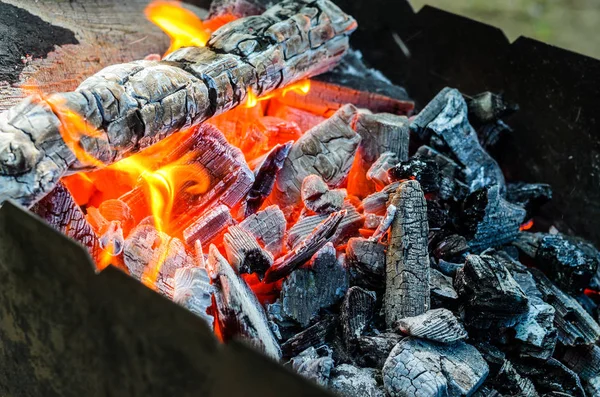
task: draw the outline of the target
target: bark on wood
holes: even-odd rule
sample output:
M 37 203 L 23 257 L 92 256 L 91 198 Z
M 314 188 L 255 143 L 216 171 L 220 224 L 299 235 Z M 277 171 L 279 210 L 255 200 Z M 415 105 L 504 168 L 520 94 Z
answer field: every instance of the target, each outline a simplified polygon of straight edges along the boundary
M 210 277 L 218 282 L 219 293 L 215 295 L 220 327 L 226 338 L 239 337 L 246 339 L 257 348 L 269 356 L 277 360 L 281 358 L 281 350 L 269 326 L 265 312 L 254 294 L 243 280 L 234 272 L 232 267 L 219 252 L 215 245 L 210 245 L 207 266 Z
M 48 100 L 38 101 L 29 99 L 0 116 L 0 175 L 6 188 L 0 196 L 0 202 L 13 199 L 26 206 L 30 206 L 47 194 L 65 173 L 91 167 L 81 163 L 61 137 L 60 120 L 48 103 L 64 102 L 64 107 L 85 117 L 89 125 L 98 130 L 99 135 L 84 135 L 76 143 L 91 156 L 103 163 L 111 163 L 151 145 L 180 129 L 206 120 L 244 102 L 249 89 L 260 96 L 276 88 L 325 71 L 333 67 L 348 47 L 348 36 L 356 27 L 356 22 L 328 0 L 313 2 L 286 0 L 261 15 L 236 20 L 216 31 L 205 47 L 188 47 L 176 51 L 160 62 L 138 61 L 109 67 L 84 81 L 76 91 L 53 95 Z
M 428 225 L 427 220 L 427 209 L 424 195 L 417 181 L 408 181 L 400 184 L 392 200 L 392 204 L 398 208 L 391 229 L 386 259 L 386 288 L 384 302 L 386 323 L 390 326 L 401 318 L 415 316 L 423 313 L 429 309 L 430 305 L 429 272 L 429 260 L 427 248 Z
M 275 257 L 278 257 L 283 249 L 284 239 L 287 223 L 283 213 L 278 206 L 273 205 L 248 217 L 239 224 L 240 227 L 253 234 L 264 247 L 268 251 Z

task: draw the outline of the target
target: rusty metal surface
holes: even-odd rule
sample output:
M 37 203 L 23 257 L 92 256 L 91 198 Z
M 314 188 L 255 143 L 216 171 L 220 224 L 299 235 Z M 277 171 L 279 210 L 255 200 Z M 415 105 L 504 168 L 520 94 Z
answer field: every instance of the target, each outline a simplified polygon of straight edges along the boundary
M 96 276 L 89 256 L 83 247 L 52 229 L 35 216 L 12 203 L 5 203 L 0 210 L 0 395 L 5 396 L 242 396 L 299 396 L 304 395 L 325 396 L 329 394 L 244 345 L 235 342 L 225 346 L 218 342 L 203 321 L 114 268 L 109 268 Z

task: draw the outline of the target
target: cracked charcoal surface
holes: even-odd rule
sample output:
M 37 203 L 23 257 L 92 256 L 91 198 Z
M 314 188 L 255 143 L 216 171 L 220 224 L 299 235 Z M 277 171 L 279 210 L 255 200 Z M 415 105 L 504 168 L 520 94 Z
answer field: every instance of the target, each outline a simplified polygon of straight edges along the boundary
M 370 368 L 361 368 L 346 364 L 342 364 L 334 368 L 331 373 L 331 377 L 329 383 L 329 388 L 340 396 L 355 397 L 385 397 L 385 393 L 379 385 L 376 379 L 378 370 Z

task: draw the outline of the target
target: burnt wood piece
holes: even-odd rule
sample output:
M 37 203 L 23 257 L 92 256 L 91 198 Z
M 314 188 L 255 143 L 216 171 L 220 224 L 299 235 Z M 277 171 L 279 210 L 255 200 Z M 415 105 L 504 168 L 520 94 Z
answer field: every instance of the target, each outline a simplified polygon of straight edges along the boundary
M 432 300 L 432 307 L 434 303 L 434 301 L 438 308 L 449 304 L 458 299 L 458 295 L 453 286 L 453 279 L 432 268 L 430 270 L 430 289 Z
M 372 240 L 380 240 L 391 227 L 396 215 L 397 211 L 397 207 L 392 204 L 390 204 L 387 208 L 384 216 L 371 237 L 369 238 Z
M 389 176 L 389 171 L 400 161 L 395 153 L 389 152 L 383 152 L 379 157 L 371 166 L 368 170 L 366 175 L 367 179 L 373 182 L 375 186 L 381 189 L 388 185 L 392 182 Z
M 361 215 L 350 201 L 346 201 L 340 210 L 346 211 L 346 215 L 340 223 L 331 240 L 336 245 L 342 244 L 350 236 L 355 236 L 364 223 L 364 217 Z M 328 217 L 328 214 L 316 214 L 318 215 L 303 216 L 288 230 L 288 248 L 294 249 L 309 235 L 314 231 L 316 227 Z
M 535 183 L 536 184 L 519 182 L 517 183 L 507 183 L 507 195 L 506 197 L 508 201 L 516 204 L 526 209 L 528 217 L 530 218 L 537 213 L 538 209 L 552 199 L 552 189 L 549 184 Z
M 415 154 L 415 158 L 434 161 L 437 165 L 439 172 L 439 188 L 437 195 L 444 200 L 460 200 L 468 194 L 469 188 L 463 181 L 464 178 L 461 166 L 449 157 L 430 147 L 424 145 L 419 148 Z
M 394 181 L 412 179 L 417 180 L 425 193 L 437 192 L 439 190 L 440 182 L 440 172 L 437 163 L 433 160 L 425 158 L 413 157 L 411 158 L 400 162 L 388 171 L 390 180 Z
M 498 120 L 483 125 L 477 128 L 477 133 L 481 146 L 488 151 L 496 146 L 503 137 L 510 134 L 514 132 L 512 128 L 502 120 Z
M 376 296 L 374 292 L 366 290 L 360 287 L 354 286 L 347 291 L 340 309 L 340 320 L 344 342 L 347 347 L 355 346 L 357 341 L 362 335 L 368 326 L 375 312 Z
M 297 355 L 301 352 L 310 347 L 318 347 L 324 344 L 334 330 L 335 322 L 335 318 L 332 316 L 327 316 L 322 320 L 307 328 L 289 339 L 280 346 L 284 357 L 292 357 Z
M 380 191 L 372 194 L 364 198 L 362 202 L 363 209 L 365 213 L 370 213 L 383 216 L 386 212 L 389 199 L 394 195 L 400 184 L 399 182 L 395 182 L 388 185 Z
M 408 317 L 398 320 L 395 325 L 395 329 L 404 334 L 436 342 L 447 343 L 451 343 L 456 341 L 466 339 L 467 333 L 462 325 L 452 312 L 446 309 L 432 309 L 420 315 L 412 317 Z
M 536 266 L 540 269 L 554 282 L 562 289 L 573 294 L 581 293 L 590 283 L 598 269 L 600 262 L 600 254 L 593 245 L 584 240 L 562 234 L 524 233 L 520 234 L 515 244 L 519 248 L 526 254 L 534 259 Z
M 374 183 L 367 179 L 367 172 L 383 153 L 388 152 L 394 153 L 400 162 L 408 159 L 409 132 L 409 122 L 407 117 L 386 113 L 373 113 L 359 112 L 355 122 L 354 129 L 361 137 L 361 139 L 348 183 L 348 189 L 349 193 L 363 198 L 369 190 L 374 190 Z
M 158 230 L 153 225 L 143 224 L 135 228 L 129 235 L 124 244 L 123 255 L 124 262 L 131 275 L 135 278 L 169 298 L 173 298 L 173 290 L 172 279 L 175 275 L 177 269 L 193 265 L 193 258 L 188 254 L 182 241 Z
M 383 368 L 383 380 L 385 389 L 390 397 L 435 396 L 446 395 L 451 396 L 470 395 L 483 383 L 489 372 L 488 366 L 476 348 L 461 341 L 450 344 L 441 344 L 410 337 L 399 342 L 390 353 Z
M 210 3 L 209 11 L 208 15 L 209 19 L 213 18 L 229 16 L 233 16 L 237 18 L 259 15 L 263 13 L 277 1 L 270 0 L 212 0 Z
M 346 250 L 346 261 L 349 267 L 352 278 L 352 283 L 376 290 L 383 290 L 385 285 L 386 253 L 385 255 L 386 245 L 375 241 L 360 237 L 358 238 L 351 238 L 348 242 Z
M 464 313 L 464 320 L 467 325 L 479 329 L 488 329 L 499 326 L 508 327 L 514 326 L 528 312 L 528 298 L 503 264 L 490 255 L 468 255 L 463 268 L 458 270 L 454 281 L 454 286 L 459 296 Z
M 226 205 L 220 205 L 205 213 L 184 230 L 183 234 L 186 244 L 190 245 L 199 240 L 202 245 L 206 245 L 212 241 L 215 237 L 225 230 L 228 226 L 232 225 L 234 221 L 231 215 L 230 210 Z
M 353 130 L 352 126 L 357 114 L 357 109 L 352 105 L 346 105 L 338 110 L 333 116 L 308 131 L 294 143 L 277 178 L 274 192 L 276 201 L 283 207 L 297 204 L 301 198 L 301 186 L 304 178 L 312 174 L 321 176 L 324 181 L 332 188 L 338 187 L 346 180 L 354 159 L 355 153 L 361 139 L 359 135 Z
M 600 327 L 596 321 L 587 313 L 575 299 L 563 292 L 546 277 L 541 271 L 531 268 L 529 270 L 537 282 L 537 286 L 542 295 L 543 300 L 554 307 L 556 311 L 554 319 L 554 323 L 558 331 L 558 341 L 566 346 L 573 346 L 590 345 L 597 342 L 600 337 Z
M 429 271 L 429 261 L 427 245 L 428 230 L 426 201 L 418 182 L 414 181 L 407 181 L 401 183 L 391 201 L 398 209 L 391 228 L 386 258 L 386 287 L 384 301 L 385 318 L 388 326 L 392 326 L 399 319 L 418 315 L 427 311 L 430 306 Z
M 330 380 L 328 385 L 329 389 L 341 396 L 354 397 L 385 397 L 385 393 L 380 387 L 377 381 L 379 373 L 376 369 L 370 368 L 361 368 L 347 364 L 341 364 L 334 368 L 331 372 Z
M 214 319 L 212 315 L 207 314 L 207 309 L 211 307 L 214 288 L 210 283 L 210 279 L 205 268 L 197 266 L 190 266 L 177 269 L 172 281 L 173 287 L 173 301 L 187 309 L 204 320 L 212 329 L 214 325 Z
M 100 236 L 99 241 L 100 248 L 107 254 L 113 256 L 117 256 L 121 254 L 123 250 L 124 246 L 124 234 L 120 222 L 116 221 L 110 221 L 107 227 L 105 232 Z
M 338 260 L 334 246 L 329 242 L 316 253 L 308 267 L 297 269 L 283 282 L 280 296 L 283 312 L 287 317 L 296 321 L 304 328 L 316 317 L 320 310 L 332 306 L 343 298 L 348 286 L 348 272 L 342 260 Z
M 331 351 L 328 351 L 329 354 L 321 356 L 318 350 L 311 346 L 290 360 L 289 364 L 293 370 L 304 377 L 313 381 L 322 386 L 327 386 L 331 372 L 334 367 L 334 361 L 331 357 Z
M 217 289 L 215 296 L 217 318 L 221 332 L 226 340 L 237 337 L 241 337 L 255 347 L 274 359 L 279 360 L 281 356 L 281 350 L 269 326 L 265 312 L 255 295 L 248 286 L 233 270 L 231 266 L 214 245 L 210 245 L 207 266 L 208 275 L 215 281 Z
M 261 281 L 264 276 L 264 274 L 273 262 L 273 258 L 272 254 L 262 248 L 258 243 L 255 237 L 250 233 L 239 226 L 230 226 L 223 238 L 223 245 L 226 251 L 228 262 L 240 273 L 245 273 L 249 274 L 256 273 Z
M 3 189 L 0 193 L 0 203 L 12 199 L 28 207 L 49 193 L 61 177 L 72 171 L 97 167 L 99 163 L 109 164 L 155 143 L 166 136 L 228 110 L 244 102 L 250 89 L 258 96 L 294 82 L 330 70 L 348 49 L 348 36 L 356 27 L 356 21 L 328 0 L 320 0 L 308 4 L 303 1 L 285 0 L 258 16 L 238 19 L 217 30 L 205 47 L 187 47 L 176 51 L 161 61 L 138 61 L 108 67 L 84 81 L 75 92 L 55 94 L 44 100 L 28 99 L 0 115 L 0 158 L 6 159 L 0 169 Z M 70 138 L 61 136 L 61 114 L 58 110 L 57 103 L 63 108 L 81 115 L 96 132 Z M 79 161 L 71 148 L 76 145 L 98 161 Z
M 447 276 L 454 277 L 457 271 L 465 265 L 461 263 L 455 263 L 446 261 L 442 259 L 441 259 L 434 265 L 436 269 L 437 269 L 443 274 Z
M 498 186 L 500 193 L 505 194 L 505 181 L 502 171 L 497 163 L 480 145 L 476 132 L 469 123 L 467 104 L 458 89 L 444 88 L 415 118 L 410 125 L 411 131 L 424 140 L 432 137 L 441 138 L 448 147 L 453 156 L 463 165 L 465 178 L 471 192 L 490 186 Z
M 394 347 L 403 337 L 395 333 L 388 332 L 371 336 L 361 336 L 357 341 L 355 359 L 360 366 L 376 368 L 382 368 L 391 351 Z
M 310 175 L 303 179 L 301 190 L 301 197 L 305 207 L 310 211 L 321 214 L 326 214 L 341 210 L 347 195 L 346 191 L 343 189 L 337 189 L 331 190 L 319 175 Z
M 519 109 L 518 105 L 506 101 L 502 94 L 498 94 L 487 91 L 476 95 L 472 97 L 467 97 L 468 115 L 471 122 L 478 124 L 483 124 L 493 122 L 505 117 L 515 112 Z
M 560 360 L 571 370 L 578 374 L 588 396 L 596 396 L 600 391 L 600 348 L 595 344 L 590 346 L 586 346 L 567 348 L 559 355 Z
M 333 238 L 338 227 L 343 219 L 346 215 L 346 211 L 342 210 L 331 214 L 323 221 L 300 243 L 291 251 L 285 255 L 277 259 L 267 271 L 265 275 L 265 282 L 270 283 L 277 281 L 281 279 L 289 274 L 307 261 L 328 242 Z
M 374 230 L 378 228 L 381 223 L 383 219 L 383 216 L 377 215 L 370 213 L 366 213 L 365 215 L 365 219 L 363 227 L 366 229 L 369 229 Z
M 434 249 L 432 253 L 435 258 L 439 260 L 450 260 L 459 256 L 460 256 L 469 250 L 468 244 L 465 238 L 457 234 L 453 234 L 443 237 L 437 244 Z
M 287 223 L 284 214 L 278 206 L 272 205 L 248 217 L 238 225 L 252 234 L 253 234 L 266 250 L 272 253 L 274 257 L 279 256 L 283 248 L 285 234 Z
M 564 394 L 575 397 L 585 397 L 586 395 L 580 379 L 578 375 L 556 359 L 551 358 L 545 361 L 516 361 L 513 363 L 518 372 L 532 380 L 538 393 L 543 396 L 563 395 Z
M 94 260 L 98 259 L 101 249 L 98 237 L 90 224 L 88 223 L 84 214 L 80 207 L 76 204 L 71 194 L 63 184 L 59 183 L 50 194 L 33 206 L 31 211 L 40 217 L 53 228 L 67 236 L 72 238 L 84 246 L 88 251 Z
M 509 202 L 502 198 L 500 188 L 498 185 L 478 190 L 470 194 L 464 201 L 461 218 L 463 234 L 469 242 L 469 246 L 476 254 L 488 248 L 499 246 L 513 241 L 518 235 L 520 226 L 524 221 L 526 213 L 525 209 Z
M 257 212 L 260 208 L 265 199 L 269 196 L 273 189 L 277 176 L 283 165 L 285 160 L 289 154 L 293 142 L 288 142 L 283 145 L 278 144 L 270 151 L 265 159 L 260 165 L 255 172 L 255 180 L 247 195 L 246 199 L 245 218 Z

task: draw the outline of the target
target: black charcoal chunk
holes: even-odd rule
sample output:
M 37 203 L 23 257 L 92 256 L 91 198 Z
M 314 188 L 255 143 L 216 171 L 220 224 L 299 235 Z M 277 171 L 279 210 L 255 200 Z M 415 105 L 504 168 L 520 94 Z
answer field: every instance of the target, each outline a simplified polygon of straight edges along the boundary
M 441 259 L 435 264 L 435 268 L 441 272 L 443 274 L 447 276 L 454 277 L 457 271 L 465 265 L 461 263 L 455 263 L 446 261 L 442 259 Z
M 265 305 L 265 309 L 270 327 L 278 341 L 284 341 L 295 335 L 299 332 L 298 326 L 296 322 L 288 318 L 284 314 L 280 300 L 278 298 L 274 303 Z
M 397 189 L 400 184 L 399 182 L 394 182 L 385 187 L 380 191 L 374 193 L 368 196 L 363 199 L 362 204 L 364 212 L 383 216 L 386 211 L 388 206 L 388 202 L 391 196 L 393 196 Z
M 506 196 L 507 200 L 526 209 L 528 218 L 532 217 L 539 208 L 540 207 L 552 199 L 552 189 L 550 185 L 538 183 L 533 184 L 527 183 L 519 182 L 517 183 L 511 183 L 507 184 L 507 194 Z
M 509 115 L 518 110 L 518 105 L 506 101 L 502 95 L 487 91 L 466 99 L 467 101 L 469 120 L 481 124 L 496 121 Z
M 348 286 L 349 279 L 347 270 L 342 260 L 338 260 L 334 246 L 329 243 L 316 253 L 308 267 L 300 268 L 296 270 L 283 282 L 281 290 L 281 299 L 283 311 L 286 316 L 296 321 L 301 325 L 305 327 L 314 319 L 321 309 L 326 308 L 336 303 L 343 298 Z
M 386 246 L 378 242 L 363 238 L 351 238 L 348 242 L 346 250 L 346 261 L 349 267 L 352 277 L 352 284 L 358 285 L 377 290 L 382 290 L 385 286 L 385 262 L 386 264 L 385 252 Z
M 356 286 L 354 286 L 347 291 L 340 309 L 340 321 L 345 344 L 348 346 L 354 345 L 357 339 L 361 337 L 363 333 L 369 324 L 375 312 L 376 297 L 375 293 Z
M 382 333 L 382 334 L 371 336 L 363 336 L 359 338 L 357 342 L 356 355 L 355 359 L 361 366 L 377 368 L 382 368 L 391 351 L 394 347 L 402 338 L 401 336 L 396 333 Z
M 341 396 L 348 397 L 385 397 L 385 394 L 378 384 L 377 379 L 378 371 L 371 368 L 361 368 L 347 364 L 342 364 L 332 370 L 329 385 L 329 389 Z
M 398 320 L 395 325 L 395 329 L 403 334 L 441 343 L 450 343 L 465 339 L 468 335 L 463 326 L 451 311 L 442 308 L 430 310 L 420 315 L 413 317 L 409 317 Z
M 444 236 L 437 244 L 432 253 L 434 257 L 438 259 L 438 260 L 442 259 L 449 260 L 460 256 L 469 250 L 469 245 L 468 247 L 467 241 L 464 237 L 457 234 L 451 234 L 453 235 Z
M 591 346 L 586 346 L 566 348 L 559 355 L 559 359 L 571 370 L 578 374 L 588 396 L 595 396 L 600 395 L 600 348 L 596 344 Z
M 586 395 L 578 375 L 553 357 L 545 361 L 533 360 L 535 361 L 516 361 L 513 363 L 518 372 L 523 376 L 525 376 L 532 380 L 538 393 L 543 396 L 562 396 L 585 397 Z
M 319 175 L 309 175 L 303 179 L 301 190 L 301 198 L 306 208 L 316 213 L 325 214 L 341 210 L 347 195 L 345 189 L 335 189 L 331 190 Z
M 440 178 L 438 165 L 434 160 L 423 158 L 413 157 L 409 159 L 401 162 L 389 170 L 388 173 L 391 180 L 395 181 L 413 179 L 417 180 L 421 184 L 422 190 L 426 193 L 435 192 L 439 190 Z
M 334 366 L 334 362 L 331 356 L 331 351 L 326 349 L 320 349 L 320 351 L 311 346 L 289 361 L 289 364 L 293 370 L 304 377 L 313 381 L 322 386 L 326 386 L 329 382 L 331 372 Z M 322 354 L 324 350 L 326 354 Z
M 432 268 L 430 271 L 430 278 L 429 282 L 432 299 L 438 300 L 441 304 L 438 306 L 443 306 L 445 303 L 453 301 L 457 299 L 458 295 L 456 291 L 453 286 L 453 279 Z
M 481 146 L 487 150 L 493 148 L 503 137 L 513 133 L 513 129 L 502 120 L 495 121 L 484 124 L 477 128 L 477 133 Z
M 462 223 L 461 227 L 462 233 L 467 239 L 470 247 L 474 252 L 480 252 L 488 248 L 499 246 L 509 243 L 515 239 L 519 232 L 520 225 L 523 223 L 526 213 L 523 208 L 508 202 L 501 197 L 500 189 L 497 185 L 487 188 L 478 190 L 469 195 L 463 203 L 462 217 L 461 218 Z
M 336 322 L 334 316 L 327 316 L 322 320 L 309 327 L 290 338 L 280 346 L 284 357 L 292 357 L 297 355 L 301 352 L 310 347 L 321 347 L 332 334 L 334 330 Z
M 433 161 L 436 163 L 439 171 L 439 189 L 437 193 L 440 198 L 444 200 L 449 200 L 453 199 L 460 200 L 464 198 L 469 193 L 469 189 L 462 180 L 463 178 L 461 166 L 453 160 L 432 148 L 428 146 L 421 146 L 415 154 L 415 158 Z
M 450 344 L 441 344 L 410 337 L 399 342 L 390 353 L 383 368 L 383 380 L 385 389 L 389 396 L 396 397 L 408 397 L 467 396 L 473 393 L 484 381 L 488 374 L 488 365 L 476 349 L 472 346 L 461 341 Z
M 509 327 L 514 325 L 521 320 L 528 310 L 528 300 L 525 294 L 509 272 L 501 263 L 491 256 L 487 255 L 469 255 L 463 268 L 457 271 L 454 286 L 459 295 L 464 314 L 465 321 L 468 325 L 478 329 L 500 326 Z

